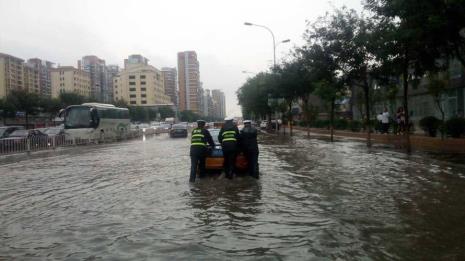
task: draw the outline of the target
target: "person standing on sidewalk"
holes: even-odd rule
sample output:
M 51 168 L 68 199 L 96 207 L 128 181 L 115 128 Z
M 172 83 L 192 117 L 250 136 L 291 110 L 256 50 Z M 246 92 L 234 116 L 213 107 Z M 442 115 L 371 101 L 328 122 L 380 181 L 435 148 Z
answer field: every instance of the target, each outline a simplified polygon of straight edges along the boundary
M 386 135 L 389 131 L 389 118 L 390 116 L 387 108 L 385 108 L 381 118 L 382 124 L 382 133 L 386 133 Z
M 242 149 L 246 156 L 248 164 L 247 169 L 249 175 L 257 179 L 259 178 L 258 167 L 258 157 L 259 153 L 257 139 L 257 129 L 253 127 L 250 120 L 244 120 L 244 127 L 240 133 L 240 142 Z
M 225 122 L 218 135 L 218 140 L 221 144 L 223 152 L 225 171 L 226 176 L 229 180 L 233 178 L 233 173 L 236 160 L 237 152 L 237 147 L 239 136 L 239 132 L 238 128 L 234 123 L 232 118 L 226 117 Z

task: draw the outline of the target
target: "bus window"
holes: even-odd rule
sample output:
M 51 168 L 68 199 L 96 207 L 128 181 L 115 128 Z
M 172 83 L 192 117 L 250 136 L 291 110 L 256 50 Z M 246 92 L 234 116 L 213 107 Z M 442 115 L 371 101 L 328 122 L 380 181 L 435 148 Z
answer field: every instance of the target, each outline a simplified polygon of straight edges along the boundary
M 92 122 L 91 115 L 89 108 L 90 107 L 72 107 L 68 109 L 67 109 L 65 122 L 64 124 L 66 129 L 79 128 L 89 128 Z

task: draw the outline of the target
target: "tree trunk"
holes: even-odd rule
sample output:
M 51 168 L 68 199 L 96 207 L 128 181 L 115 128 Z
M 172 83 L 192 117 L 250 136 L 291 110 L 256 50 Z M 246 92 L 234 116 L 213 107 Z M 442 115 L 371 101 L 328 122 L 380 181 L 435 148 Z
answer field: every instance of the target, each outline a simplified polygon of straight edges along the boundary
M 364 88 L 365 100 L 366 118 L 367 138 L 367 147 L 371 147 L 371 129 L 370 114 L 370 110 L 369 91 L 369 86 L 366 74 L 365 72 L 364 81 Z
M 304 105 L 305 111 L 304 109 L 305 114 L 305 118 L 307 122 L 307 137 L 310 137 L 310 120 L 308 98 L 304 98 L 303 101 L 304 101 Z
M 445 114 L 443 109 L 440 103 L 440 99 L 438 98 L 439 99 L 435 99 L 439 110 L 440 110 L 441 116 L 441 140 L 444 140 L 444 134 L 445 130 L 444 128 Z
M 25 112 L 25 121 L 26 125 L 25 129 L 28 129 L 29 125 L 28 127 L 28 114 L 29 113 Z
M 403 69 L 403 89 L 404 87 L 403 94 L 403 104 L 405 115 L 405 124 L 406 130 L 404 131 L 404 135 L 406 150 L 407 153 L 410 153 L 411 151 L 409 123 L 409 119 L 408 100 L 408 75 L 409 77 L 408 70 L 408 52 L 406 51 L 404 60 Z
M 289 110 L 288 114 L 289 113 L 288 121 L 289 127 L 289 131 L 291 137 L 293 134 L 293 124 L 292 120 L 293 122 L 292 107 L 292 103 L 291 101 L 288 105 Z
M 333 142 L 334 140 L 334 117 L 335 105 L 335 101 L 334 97 L 331 101 L 331 105 L 330 118 L 330 141 Z

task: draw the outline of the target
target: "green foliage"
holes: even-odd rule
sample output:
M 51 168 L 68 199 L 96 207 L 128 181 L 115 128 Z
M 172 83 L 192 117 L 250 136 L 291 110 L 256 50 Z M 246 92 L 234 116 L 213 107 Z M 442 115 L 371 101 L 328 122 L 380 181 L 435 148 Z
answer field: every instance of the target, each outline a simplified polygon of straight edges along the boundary
M 441 124 L 441 120 L 440 120 L 433 116 L 429 116 L 422 118 L 419 122 L 420 127 L 431 137 L 436 137 L 438 129 L 440 128 Z
M 116 107 L 127 108 L 129 107 L 127 102 L 123 99 L 118 99 L 118 100 L 113 102 L 112 104 L 116 106 Z
M 348 129 L 349 129 L 354 132 L 360 132 L 362 127 L 362 123 L 360 121 L 354 120 L 352 120 L 348 122 Z
M 175 117 L 175 111 L 169 106 L 165 106 L 158 108 L 158 110 L 159 113 L 161 118 L 163 119 L 171 117 Z
M 157 111 L 151 108 L 144 107 L 140 106 L 130 106 L 129 108 L 129 112 L 131 121 L 138 122 L 149 122 L 157 119 Z
M 180 121 L 187 122 L 193 122 L 198 120 L 201 119 L 200 115 L 197 114 L 189 110 L 185 110 L 180 112 L 179 117 Z
M 334 128 L 340 130 L 345 130 L 347 129 L 349 124 L 347 120 L 345 119 L 336 119 L 334 122 Z
M 85 97 L 76 93 L 70 92 L 63 92 L 59 94 L 59 99 L 61 103 L 62 108 L 65 108 L 71 105 L 76 105 L 88 102 L 88 99 Z
M 454 138 L 460 138 L 461 135 L 465 134 L 465 120 L 464 118 L 460 118 L 456 117 L 458 118 L 452 118 L 446 121 L 445 124 L 445 129 L 447 134 Z

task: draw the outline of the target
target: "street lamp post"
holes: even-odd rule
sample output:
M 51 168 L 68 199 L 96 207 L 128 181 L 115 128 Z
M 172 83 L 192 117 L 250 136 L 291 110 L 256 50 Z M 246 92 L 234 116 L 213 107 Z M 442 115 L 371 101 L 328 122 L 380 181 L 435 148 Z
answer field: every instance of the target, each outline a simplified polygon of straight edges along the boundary
M 249 22 L 245 22 L 244 25 L 251 26 L 255 26 L 263 28 L 267 30 L 271 34 L 273 43 L 273 68 L 277 67 L 276 66 L 276 46 L 282 43 L 285 43 L 290 42 L 290 39 L 283 40 L 281 41 L 277 44 L 276 43 L 274 34 L 271 29 L 263 25 L 254 24 Z
M 290 42 L 290 39 L 286 39 L 278 42 L 278 44 L 276 44 L 276 42 L 274 34 L 271 29 L 266 26 L 262 25 L 254 24 L 249 22 L 245 22 L 244 25 L 249 26 L 255 26 L 263 28 L 267 30 L 271 34 L 273 43 L 273 69 L 277 68 L 276 67 L 276 46 L 282 43 L 285 43 Z M 278 123 L 277 116 L 275 116 L 276 120 L 275 118 L 276 123 L 275 126 L 276 130 L 276 134 L 278 134 Z M 271 128 L 271 115 L 268 123 Z

